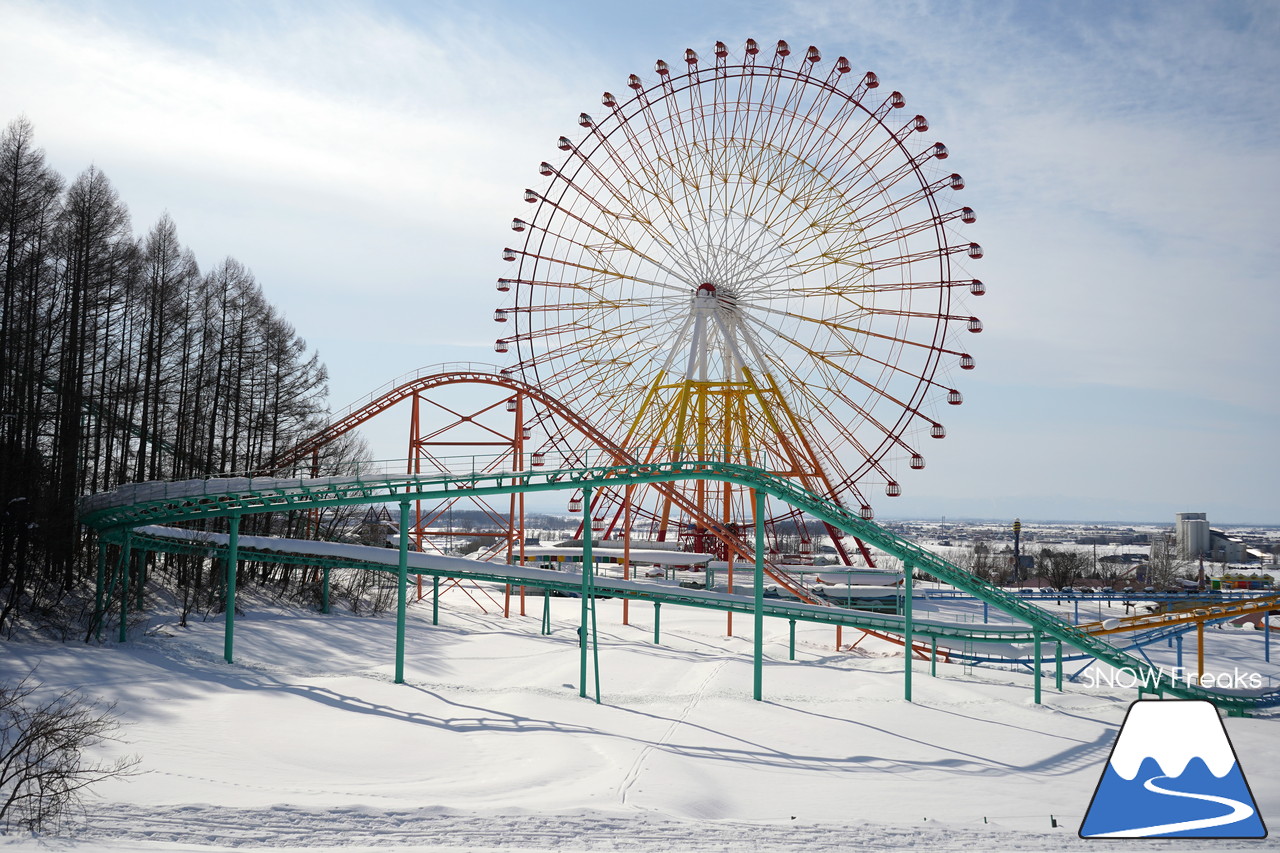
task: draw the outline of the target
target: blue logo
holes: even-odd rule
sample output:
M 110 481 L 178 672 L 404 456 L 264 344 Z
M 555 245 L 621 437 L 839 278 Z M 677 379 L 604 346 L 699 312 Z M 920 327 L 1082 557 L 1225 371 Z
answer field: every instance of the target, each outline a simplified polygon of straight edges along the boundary
M 1266 838 L 1267 831 L 1217 711 L 1209 701 L 1142 700 L 1131 705 L 1079 831 L 1081 838 Z

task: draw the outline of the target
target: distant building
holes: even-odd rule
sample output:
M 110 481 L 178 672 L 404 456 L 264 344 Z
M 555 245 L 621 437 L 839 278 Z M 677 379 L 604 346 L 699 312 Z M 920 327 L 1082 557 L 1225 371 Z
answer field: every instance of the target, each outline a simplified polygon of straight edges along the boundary
M 1210 548 L 1207 556 L 1212 560 L 1218 562 L 1244 562 L 1249 559 L 1247 546 L 1241 539 L 1230 536 L 1221 531 L 1210 530 Z
M 1176 514 L 1176 529 L 1177 555 L 1180 559 L 1193 560 L 1203 556 L 1209 556 L 1211 551 L 1211 533 L 1205 513 L 1184 512 Z
M 1177 557 L 1186 560 L 1195 560 L 1203 557 L 1215 562 L 1244 562 L 1250 559 L 1250 549 L 1242 539 L 1228 535 L 1223 531 L 1211 529 L 1205 513 L 1177 513 L 1176 518 L 1176 537 Z

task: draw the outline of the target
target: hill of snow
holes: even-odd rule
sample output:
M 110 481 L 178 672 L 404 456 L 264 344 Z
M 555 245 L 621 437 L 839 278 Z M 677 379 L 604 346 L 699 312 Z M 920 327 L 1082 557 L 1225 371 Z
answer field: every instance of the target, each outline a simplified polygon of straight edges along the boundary
M 653 643 L 652 609 L 632 604 L 632 626 L 621 625 L 621 602 L 600 601 L 602 705 L 578 697 L 577 601 L 552 598 L 552 636 L 539 635 L 542 600 L 530 598 L 527 617 L 481 613 L 465 595 L 446 595 L 438 628 L 431 625 L 428 601 L 411 607 L 405 685 L 393 684 L 394 620 L 250 608 L 236 623 L 237 664 L 223 663 L 221 624 L 165 625 L 123 646 L 9 642 L 0 647 L 0 677 L 10 682 L 33 667 L 48 690 L 74 686 L 118 705 L 128 741 L 111 752 L 139 754 L 145 775 L 95 788 L 83 819 L 54 838 L 0 837 L 2 849 L 226 851 L 254 849 L 585 850 L 691 851 L 707 850 L 1100 849 L 1075 837 L 1133 693 L 1072 686 L 1058 695 L 1047 677 L 1044 705 L 1033 705 L 1028 674 L 939 663 L 939 679 L 928 678 L 929 662 L 916 661 L 915 703 L 903 702 L 900 648 L 867 638 L 852 653 L 834 651 L 834 629 L 799 625 L 797 661 L 787 661 L 787 623 L 766 622 L 765 702 L 751 700 L 750 620 L 738 617 L 728 638 L 725 614 L 668 607 L 662 613 L 661 646 Z M 1280 744 L 1274 719 L 1226 720 L 1263 817 L 1280 814 Z M 1236 644 L 1258 640 L 1215 631 Z

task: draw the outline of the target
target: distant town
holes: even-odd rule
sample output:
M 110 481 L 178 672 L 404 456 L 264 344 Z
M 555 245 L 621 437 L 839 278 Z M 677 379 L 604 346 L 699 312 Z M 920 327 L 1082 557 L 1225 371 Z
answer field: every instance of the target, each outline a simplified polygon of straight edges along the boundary
M 1280 525 L 1213 526 L 1204 513 L 1179 513 L 1170 524 L 970 520 L 882 520 L 882 526 L 993 582 L 1009 587 L 1049 589 L 1180 591 L 1201 588 L 1270 588 L 1280 577 Z M 493 559 L 496 538 L 491 519 L 477 511 L 455 510 L 445 528 L 436 529 L 424 549 L 451 555 Z M 769 559 L 793 569 L 837 567 L 839 551 L 820 524 L 810 521 L 802 534 L 799 527 L 775 536 Z M 556 548 L 580 551 L 580 517 L 531 513 L 526 520 L 527 563 L 540 564 L 547 559 L 540 549 Z M 391 547 L 398 541 L 396 525 L 386 509 L 372 510 L 341 539 Z M 691 550 L 679 541 L 657 542 L 631 537 L 634 549 Z M 878 569 L 900 573 L 898 559 L 870 548 L 869 552 Z M 701 564 L 682 559 L 683 571 L 698 571 Z M 706 553 L 704 563 L 724 557 Z M 616 542 L 600 542 L 606 548 Z

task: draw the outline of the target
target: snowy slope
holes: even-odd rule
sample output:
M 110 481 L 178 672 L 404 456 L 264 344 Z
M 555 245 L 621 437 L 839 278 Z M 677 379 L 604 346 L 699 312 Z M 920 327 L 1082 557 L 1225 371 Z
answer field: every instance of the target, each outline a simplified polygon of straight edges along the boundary
M 223 663 L 220 623 L 171 626 L 118 648 L 8 642 L 0 659 L 0 676 L 9 679 L 38 664 L 38 678 L 52 689 L 71 684 L 116 703 L 129 724 L 125 751 L 140 754 L 146 775 L 98 787 L 84 823 L 55 844 L 75 850 L 387 849 L 815 850 L 884 849 L 1100 849 L 1075 836 L 1133 693 L 1075 687 L 1033 706 L 1027 674 L 939 665 L 939 679 L 928 678 L 929 662 L 916 662 L 915 703 L 902 702 L 901 649 L 866 639 L 854 653 L 835 653 L 833 629 L 800 625 L 797 662 L 787 661 L 787 623 L 766 623 L 765 702 L 751 701 L 750 619 L 736 618 L 733 637 L 725 637 L 726 614 L 663 608 L 661 645 L 653 645 L 652 609 L 632 604 L 632 626 L 621 626 L 621 602 L 600 601 L 602 705 L 578 697 L 577 601 L 553 598 L 553 636 L 539 636 L 542 600 L 530 598 L 527 617 L 484 614 L 456 591 L 445 596 L 440 627 L 431 627 L 428 601 L 411 608 L 406 685 L 392 684 L 394 621 L 252 609 L 237 621 L 237 664 Z M 1262 815 L 1280 814 L 1280 742 L 1272 719 L 1227 720 Z M 41 850 L 36 838 L 0 838 L 3 849 Z

